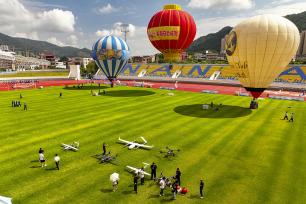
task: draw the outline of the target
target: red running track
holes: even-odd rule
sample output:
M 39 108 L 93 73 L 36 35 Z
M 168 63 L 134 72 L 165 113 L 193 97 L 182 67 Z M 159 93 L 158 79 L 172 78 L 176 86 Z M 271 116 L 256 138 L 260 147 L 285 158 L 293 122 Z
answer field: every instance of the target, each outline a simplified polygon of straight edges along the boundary
M 185 83 L 180 83 L 174 84 L 176 83 L 156 82 L 145 82 L 144 86 L 149 85 L 153 88 L 157 88 L 164 87 L 174 88 L 177 90 L 189 91 L 194 92 L 200 92 L 203 90 L 217 91 L 220 94 L 232 95 L 236 95 L 237 92 L 243 93 L 247 93 L 247 92 L 244 88 L 218 85 L 197 84 Z M 35 87 L 30 87 L 33 88 L 37 88 L 41 86 L 45 87 L 52 86 L 61 86 L 70 85 L 85 84 L 93 82 L 98 83 L 108 83 L 108 81 L 104 80 L 97 80 L 93 81 L 89 80 L 72 80 L 66 79 L 68 80 L 42 80 L 38 81 L 35 83 Z M 0 83 L 0 90 L 5 91 L 11 90 L 15 90 L 13 86 L 14 86 L 14 83 Z M 134 86 L 135 84 L 136 83 L 141 84 L 141 82 L 129 81 L 120 81 L 125 83 L 129 86 Z M 288 93 L 283 95 L 286 96 L 298 95 L 298 92 L 285 92 Z M 262 97 L 268 97 L 269 93 L 264 92 L 261 96 Z M 303 100 L 306 100 L 305 96 Z

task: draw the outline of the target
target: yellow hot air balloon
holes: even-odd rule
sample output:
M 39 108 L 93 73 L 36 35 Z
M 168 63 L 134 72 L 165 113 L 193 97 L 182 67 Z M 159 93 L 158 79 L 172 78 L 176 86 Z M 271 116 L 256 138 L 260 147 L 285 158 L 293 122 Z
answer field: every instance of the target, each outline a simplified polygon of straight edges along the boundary
M 298 49 L 300 38 L 299 32 L 296 26 L 290 21 L 282 17 L 274 15 L 259 15 L 243 21 L 233 28 L 233 29 L 226 37 L 226 53 L 228 61 L 235 71 L 242 85 L 251 93 L 254 98 L 258 98 L 261 94 L 271 83 L 286 67 L 293 57 Z

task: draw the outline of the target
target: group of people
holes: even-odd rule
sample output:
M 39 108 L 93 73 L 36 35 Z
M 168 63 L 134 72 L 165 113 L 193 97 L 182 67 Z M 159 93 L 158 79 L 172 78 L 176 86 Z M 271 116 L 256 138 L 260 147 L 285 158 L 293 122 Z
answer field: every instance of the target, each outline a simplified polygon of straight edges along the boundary
M 38 152 L 39 154 L 39 160 L 41 164 L 41 168 L 45 167 L 47 166 L 46 161 L 44 154 L 44 151 L 41 147 Z M 58 154 L 55 154 L 54 159 L 55 165 L 57 170 L 61 169 L 59 168 L 60 166 L 59 167 L 60 162 L 60 158 Z
M 289 117 L 288 111 L 286 111 L 284 116 L 283 120 L 287 120 L 289 122 L 294 122 L 294 114 L 293 111 L 290 115 L 290 120 Z
M 22 106 L 20 101 L 14 100 L 12 100 L 11 105 L 13 107 L 21 107 Z M 27 109 L 27 105 L 24 101 L 23 110 L 27 110 L 28 108 Z
M 182 189 L 181 184 L 181 176 L 182 174 L 179 168 L 176 169 L 175 176 L 171 177 L 173 178 L 166 178 L 161 171 L 161 175 L 159 179 L 156 178 L 157 170 L 157 166 L 155 162 L 154 162 L 150 165 L 151 173 L 151 180 L 157 181 L 158 184 L 160 188 L 160 196 L 164 196 L 164 191 L 167 186 L 169 186 L 170 187 L 173 194 L 173 199 L 176 199 L 176 195 L 179 193 L 185 194 L 188 192 L 187 188 L 183 187 Z M 140 185 L 144 185 L 145 179 L 145 174 L 144 167 L 142 167 L 138 172 L 133 175 L 133 189 L 136 194 L 138 193 L 138 182 L 140 178 Z M 119 182 L 119 175 L 118 178 L 114 180 L 112 180 L 113 191 L 115 192 L 117 190 Z M 200 191 L 200 196 L 201 200 L 203 198 L 204 182 L 201 178 L 199 187 Z M 106 155 L 107 149 L 106 151 L 107 144 L 104 142 L 102 146 L 102 151 L 103 149 L 102 155 Z

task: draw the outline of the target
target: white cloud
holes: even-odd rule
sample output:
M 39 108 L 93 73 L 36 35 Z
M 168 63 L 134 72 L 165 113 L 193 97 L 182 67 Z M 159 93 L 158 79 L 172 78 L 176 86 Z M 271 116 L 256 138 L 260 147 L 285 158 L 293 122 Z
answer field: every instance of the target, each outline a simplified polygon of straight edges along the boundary
M 104 30 L 106 29 L 102 30 L 99 30 L 95 32 L 96 36 L 99 37 L 103 37 L 111 34 L 110 30 Z
M 26 38 L 34 40 L 39 40 L 39 38 L 37 32 L 23 33 L 25 32 L 18 32 L 14 34 L 13 37 Z
M 77 46 L 78 41 L 78 37 L 77 36 L 72 34 L 73 35 L 71 35 L 67 37 L 67 41 L 68 45 L 73 46 Z
M 99 30 L 95 32 L 96 36 L 101 37 L 106 36 L 111 34 L 114 35 L 119 36 L 123 36 L 122 29 L 123 26 L 126 26 L 129 32 L 128 31 L 127 36 L 132 37 L 134 36 L 136 31 L 136 27 L 134 25 L 130 24 L 124 24 L 120 22 L 116 22 L 118 23 L 114 23 L 111 29 L 105 29 Z
M 109 2 L 107 5 L 102 7 L 98 9 L 98 12 L 101 14 L 108 14 L 118 11 L 118 9 L 114 8 Z
M 59 9 L 52 9 L 54 10 L 46 11 L 37 14 L 35 21 L 37 21 L 37 28 L 44 31 L 55 32 L 61 32 L 65 33 L 74 31 L 75 19 L 74 14 L 70 11 L 66 11 Z
M 306 10 L 306 2 L 289 3 L 292 1 L 287 0 L 289 1 L 283 1 L 285 2 L 284 4 L 280 4 L 280 2 L 278 2 L 278 5 L 272 4 L 265 7 L 261 9 L 256 10 L 255 13 L 256 15 L 263 14 L 272 14 L 284 16 L 290 14 L 298 13 L 302 12 Z
M 55 37 L 51 37 L 47 39 L 47 42 L 57 45 L 63 47 L 61 46 L 65 46 L 65 43 L 62 42 Z
M 188 7 L 198 9 L 210 9 L 212 8 L 217 9 L 221 9 L 236 10 L 249 9 L 253 7 L 254 5 L 254 1 L 252 0 L 190 0 L 189 4 L 188 2 Z
M 34 12 L 29 10 L 23 5 L 21 0 L 12 0 L 8 1 L 4 0 L 0 0 L 0 22 L 1 32 L 5 33 L 9 35 L 14 35 L 18 33 L 33 33 L 37 32 L 42 33 L 56 33 L 54 32 L 67 33 L 75 31 L 75 17 L 71 11 L 66 11 L 59 9 L 55 9 L 43 11 Z M 36 38 L 33 34 L 31 38 Z

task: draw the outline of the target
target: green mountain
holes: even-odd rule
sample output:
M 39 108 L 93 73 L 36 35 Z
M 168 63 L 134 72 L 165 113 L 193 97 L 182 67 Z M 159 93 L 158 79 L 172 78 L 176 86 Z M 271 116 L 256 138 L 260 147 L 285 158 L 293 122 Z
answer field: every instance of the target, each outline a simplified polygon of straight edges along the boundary
M 219 31 L 218 32 L 209 34 L 205 36 L 200 37 L 194 41 L 193 42 L 190 46 L 187 51 L 192 53 L 195 52 L 203 52 L 206 50 L 208 50 L 219 53 L 220 52 L 221 44 L 221 39 L 227 34 L 231 31 L 232 27 L 227 26 L 223 28 Z M 298 28 L 300 32 L 304 30 L 306 30 L 306 11 L 301 13 L 288 15 L 284 17 L 292 21 Z
M 205 36 L 200 37 L 194 41 L 188 49 L 188 52 L 204 52 L 205 50 L 209 50 L 215 52 L 220 52 L 221 43 L 221 39 L 227 34 L 231 31 L 232 27 L 228 26 L 221 29 L 221 30 L 215 33 L 212 33 Z
M 68 57 L 89 57 L 90 55 L 90 50 L 85 48 L 81 49 L 80 49 L 73 47 L 68 46 L 62 47 L 43 41 L 32 40 L 23 38 L 19 38 L 11 37 L 7 35 L 0 33 L 0 45 L 2 44 L 7 45 L 10 47 L 14 47 L 16 52 L 17 51 L 28 51 L 37 55 L 38 54 L 42 52 L 47 51 L 54 53 L 56 56 L 61 57 L 65 56 Z

